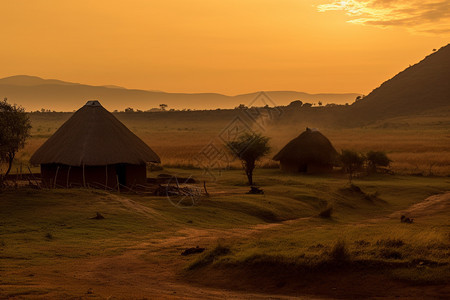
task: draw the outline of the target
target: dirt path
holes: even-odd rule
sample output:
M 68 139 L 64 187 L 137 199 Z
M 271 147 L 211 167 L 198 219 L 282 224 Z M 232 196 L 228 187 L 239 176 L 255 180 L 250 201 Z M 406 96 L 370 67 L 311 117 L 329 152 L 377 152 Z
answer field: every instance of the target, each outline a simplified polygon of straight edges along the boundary
M 194 286 L 179 280 L 179 273 L 191 258 L 179 255 L 186 248 L 198 245 L 213 245 L 219 237 L 229 238 L 233 237 L 246 238 L 270 228 L 282 226 L 282 222 L 274 224 L 262 224 L 247 228 L 241 228 L 230 230 L 204 229 L 184 229 L 177 232 L 174 236 L 158 240 L 154 239 L 127 249 L 122 255 L 111 257 L 97 257 L 90 259 L 82 259 L 74 260 L 67 263 L 43 267 L 33 267 L 22 270 L 15 274 L 25 276 L 33 274 L 33 284 L 50 291 L 50 292 L 41 296 L 35 295 L 31 298 L 54 299 L 78 298 L 119 299 L 242 299 L 293 299 L 292 297 L 280 295 L 270 295 L 240 292 L 223 289 Z M 311 297 L 306 297 L 302 299 L 311 299 Z
M 445 193 L 434 195 L 429 197 L 422 201 L 402 210 L 396 211 L 388 215 L 373 218 L 364 220 L 364 224 L 371 223 L 377 223 L 383 220 L 395 219 L 400 221 L 400 217 L 404 215 L 410 218 L 422 218 L 448 213 L 450 212 L 450 192 L 445 192 Z
M 213 245 L 218 238 L 249 238 L 272 228 L 283 227 L 283 223 L 257 225 L 249 228 L 238 228 L 230 230 L 206 229 L 185 229 L 178 231 L 175 235 L 159 240 L 155 239 L 127 249 L 122 255 L 111 257 L 100 257 L 72 260 L 64 264 L 57 264 L 47 267 L 31 267 L 15 272 L 21 275 L 33 274 L 32 284 L 49 290 L 48 294 L 31 296 L 32 298 L 53 299 L 65 299 L 69 298 L 78 299 L 174 299 L 295 299 L 289 296 L 251 293 L 191 285 L 179 279 L 179 274 L 191 258 L 179 255 L 184 248 L 196 246 Z M 450 193 L 432 196 L 406 210 L 392 214 L 388 217 L 394 217 L 405 212 L 417 216 L 450 209 Z M 121 199 L 116 199 L 127 207 L 135 209 L 144 214 L 153 214 L 147 208 L 136 203 Z M 305 296 L 296 299 L 324 299 Z M 294 220 L 286 222 L 296 222 L 300 220 Z
M 424 217 L 431 216 L 445 212 L 450 211 L 450 191 L 445 193 L 431 196 L 427 198 L 423 201 L 418 203 L 411 206 L 405 210 L 398 211 L 390 215 L 390 217 L 398 218 L 402 215 L 406 215 L 406 216 L 415 218 L 420 217 Z

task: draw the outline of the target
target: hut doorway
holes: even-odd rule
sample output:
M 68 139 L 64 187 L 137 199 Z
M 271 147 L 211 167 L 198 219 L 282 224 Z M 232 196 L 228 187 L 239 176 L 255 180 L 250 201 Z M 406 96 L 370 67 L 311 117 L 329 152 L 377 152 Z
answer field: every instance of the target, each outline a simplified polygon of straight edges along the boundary
M 116 170 L 116 176 L 117 174 L 118 181 L 120 185 L 126 186 L 126 165 L 124 164 L 117 164 L 115 168 Z
M 306 164 L 301 164 L 298 168 L 298 172 L 301 172 L 306 173 L 308 170 L 308 165 Z

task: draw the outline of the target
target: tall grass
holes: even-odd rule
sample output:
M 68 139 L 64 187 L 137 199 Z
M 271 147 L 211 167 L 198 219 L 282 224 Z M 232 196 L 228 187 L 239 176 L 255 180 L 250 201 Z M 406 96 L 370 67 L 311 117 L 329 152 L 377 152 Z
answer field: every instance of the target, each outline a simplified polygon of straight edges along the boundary
M 391 170 L 399 174 L 411 174 L 427 176 L 450 176 L 450 144 L 448 140 L 449 133 L 445 126 L 433 119 L 421 118 L 408 120 L 401 120 L 399 124 L 407 123 L 410 125 L 397 128 L 375 126 L 364 128 L 319 128 L 332 142 L 336 149 L 352 149 L 362 152 L 373 150 L 378 151 L 385 151 L 392 160 Z M 233 119 L 232 111 L 221 114 L 214 112 L 194 112 L 196 113 L 175 114 L 115 114 L 118 118 L 160 155 L 164 167 L 193 168 L 206 164 L 213 163 L 208 161 L 199 163 L 197 159 L 203 148 L 211 142 L 220 146 L 223 141 L 218 137 Z M 34 151 L 70 117 L 70 113 L 46 113 L 42 114 L 31 114 L 32 127 L 32 136 L 27 142 L 26 147 L 17 154 L 17 163 L 27 164 L 30 157 Z M 288 142 L 302 132 L 304 128 L 285 127 L 267 127 L 262 134 L 268 135 L 271 139 L 272 152 L 258 164 L 259 168 L 275 168 L 279 165 L 270 158 Z M 222 162 L 221 167 L 240 168 L 240 162 L 232 160 L 229 164 Z

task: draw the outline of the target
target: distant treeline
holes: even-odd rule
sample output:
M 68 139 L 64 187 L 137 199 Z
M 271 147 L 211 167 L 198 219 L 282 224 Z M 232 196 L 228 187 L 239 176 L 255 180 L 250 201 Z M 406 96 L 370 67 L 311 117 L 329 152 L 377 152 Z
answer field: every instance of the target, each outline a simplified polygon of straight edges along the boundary
M 155 112 L 174 112 L 205 111 L 230 111 L 235 110 L 258 109 L 294 109 L 317 108 L 328 108 L 343 107 L 347 107 L 350 105 L 348 103 L 342 104 L 329 103 L 325 105 L 320 101 L 316 103 L 304 102 L 300 100 L 293 100 L 289 105 L 285 106 L 271 106 L 267 105 L 263 106 L 248 106 L 244 104 L 240 104 L 233 109 L 220 108 L 212 109 L 188 109 L 190 108 L 179 109 L 169 108 L 167 104 L 160 104 L 158 108 L 153 108 L 146 110 L 135 109 L 131 107 L 128 107 L 123 110 L 114 110 L 113 113 L 132 113 Z M 42 108 L 39 110 L 32 111 L 29 113 L 61 113 L 64 111 L 58 111 Z M 359 95 L 354 102 L 361 100 L 363 98 Z

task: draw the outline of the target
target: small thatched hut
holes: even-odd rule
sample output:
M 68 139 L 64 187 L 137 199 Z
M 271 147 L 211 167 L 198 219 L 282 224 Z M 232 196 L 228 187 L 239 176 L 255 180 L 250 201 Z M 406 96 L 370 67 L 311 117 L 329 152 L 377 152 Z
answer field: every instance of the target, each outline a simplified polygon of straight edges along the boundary
M 129 187 L 138 184 L 144 184 L 146 180 L 146 162 L 160 163 L 160 159 L 157 154 L 107 110 L 97 101 L 89 101 L 81 108 L 52 135 L 33 155 L 29 161 L 33 164 L 40 164 L 42 180 L 45 185 L 51 187 L 91 186 L 117 188 L 118 184 Z
M 322 134 L 318 130 L 307 128 L 307 130 L 291 141 L 277 154 L 273 158 L 274 160 L 279 161 L 281 170 L 288 172 L 321 173 L 328 172 L 332 170 L 337 157 L 337 152 L 329 140 Z

